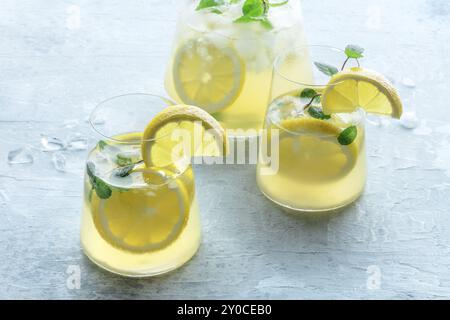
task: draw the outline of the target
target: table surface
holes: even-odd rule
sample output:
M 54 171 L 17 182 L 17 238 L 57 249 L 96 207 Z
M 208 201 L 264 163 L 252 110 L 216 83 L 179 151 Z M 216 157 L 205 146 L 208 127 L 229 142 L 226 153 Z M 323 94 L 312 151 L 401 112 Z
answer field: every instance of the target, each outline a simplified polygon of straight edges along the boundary
M 369 181 L 364 197 L 339 214 L 295 217 L 284 213 L 261 195 L 255 183 L 255 166 L 197 166 L 195 170 L 203 227 L 203 243 L 196 257 L 179 271 L 157 278 L 136 280 L 122 278 L 103 271 L 92 265 L 82 254 L 79 242 L 79 228 L 82 188 L 82 172 L 87 151 L 64 151 L 67 172 L 57 172 L 52 163 L 52 154 L 39 151 L 41 134 L 68 140 L 72 135 L 92 136 L 85 119 L 97 102 L 122 93 L 137 92 L 164 93 L 162 82 L 166 62 L 171 49 L 176 20 L 176 1 L 158 0 L 80 0 L 49 2 L 45 0 L 2 0 L 0 14 L 0 216 L 0 298 L 76 299 L 137 298 L 151 299 L 256 298 L 356 299 L 450 298 L 450 115 L 446 93 L 450 88 L 450 3 L 446 0 L 373 0 L 367 1 L 353 0 L 303 1 L 303 10 L 306 32 L 311 43 L 342 47 L 349 43 L 359 43 L 398 86 L 405 99 L 405 108 L 419 117 L 420 125 L 412 131 L 391 120 L 373 121 L 368 126 Z M 33 165 L 9 165 L 6 160 L 10 150 L 29 147 L 35 159 Z M 81 287 L 77 289 L 67 284 L 72 270 L 81 272 Z

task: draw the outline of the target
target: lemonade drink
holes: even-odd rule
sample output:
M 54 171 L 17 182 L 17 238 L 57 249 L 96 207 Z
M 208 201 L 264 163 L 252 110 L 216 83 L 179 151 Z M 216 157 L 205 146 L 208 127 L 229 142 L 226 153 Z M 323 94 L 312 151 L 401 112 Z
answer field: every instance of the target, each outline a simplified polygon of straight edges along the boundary
M 257 19 L 242 22 L 247 0 L 237 1 L 224 0 L 220 6 L 199 9 L 200 0 L 189 1 L 180 16 L 173 54 L 168 66 L 165 84 L 167 92 L 176 101 L 200 107 L 214 115 L 226 129 L 261 129 L 269 100 L 273 61 L 276 56 L 288 47 L 304 45 L 305 41 L 299 0 L 277 1 L 261 1 L 268 9 Z M 256 131 L 248 131 L 248 135 L 254 135 Z
M 313 212 L 328 211 L 343 207 L 351 203 L 361 195 L 365 185 L 367 173 L 364 120 L 366 112 L 376 114 L 400 118 L 403 110 L 401 99 L 392 84 L 382 75 L 374 71 L 362 68 L 359 59 L 363 57 L 364 48 L 350 44 L 343 50 L 325 46 L 314 46 L 293 48 L 279 56 L 274 63 L 274 72 L 271 90 L 272 101 L 268 109 L 265 124 L 266 131 L 263 136 L 257 173 L 257 178 L 260 189 L 269 199 L 283 207 L 297 211 Z
M 100 143 L 90 152 L 85 177 L 85 188 L 81 237 L 84 250 L 93 261 L 108 270 L 120 274 L 131 276 L 154 275 L 169 271 L 182 265 L 194 255 L 200 243 L 200 224 L 192 169 L 189 165 L 182 173 L 173 167 L 161 168 L 146 168 L 137 166 L 134 172 L 125 177 L 119 176 L 117 170 L 119 161 L 138 163 L 142 160 L 141 155 L 140 144 L 132 141 L 140 141 L 140 134 L 126 134 L 114 137 L 118 142 Z M 97 185 L 98 190 L 93 188 L 93 183 Z
M 363 191 L 366 180 L 366 163 L 364 117 L 364 112 L 360 110 L 352 114 L 337 114 L 326 120 L 316 119 L 302 109 L 305 104 L 299 95 L 291 93 L 277 99 L 269 106 L 263 143 L 269 142 L 275 130 L 279 136 L 279 166 L 273 166 L 270 160 L 262 158 L 258 165 L 258 184 L 262 192 L 272 201 L 290 209 L 305 211 L 323 211 L 340 208 L 354 201 Z M 340 144 L 337 139 L 339 133 L 354 124 L 358 130 L 358 136 L 352 144 L 347 146 Z
M 83 209 L 81 232 L 81 240 L 84 251 L 89 258 L 102 268 L 121 275 L 132 277 L 152 276 L 171 271 L 187 262 L 196 252 L 200 243 L 200 222 L 195 190 L 194 175 L 191 165 L 192 156 L 223 156 L 228 147 L 225 133 L 218 122 L 204 110 L 192 106 L 176 105 L 164 98 L 146 94 L 130 94 L 109 99 L 99 105 L 92 114 L 90 120 L 94 130 L 99 134 L 100 139 L 88 156 L 85 173 Z M 191 139 L 196 135 L 200 136 L 206 140 Z

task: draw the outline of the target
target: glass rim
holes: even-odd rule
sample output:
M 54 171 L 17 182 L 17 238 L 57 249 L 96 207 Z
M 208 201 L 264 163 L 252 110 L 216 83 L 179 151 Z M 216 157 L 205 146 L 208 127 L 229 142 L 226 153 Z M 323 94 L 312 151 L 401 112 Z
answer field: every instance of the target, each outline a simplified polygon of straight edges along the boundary
M 187 22 L 186 26 L 193 31 L 202 34 L 206 34 L 219 36 L 223 38 L 231 41 L 243 39 L 243 37 L 230 36 L 219 31 L 214 30 L 210 30 L 199 28 Z M 286 30 L 293 27 L 291 26 L 270 30 L 266 30 L 265 33 L 271 33 L 276 34 L 285 30 Z M 259 36 L 256 34 L 253 36 L 247 36 L 244 38 L 251 40 L 251 41 L 256 40 L 254 41 L 259 40 Z
M 222 37 L 228 40 L 238 40 L 243 39 L 243 37 L 237 36 L 232 36 L 228 35 L 216 30 L 209 30 L 204 28 L 200 28 L 194 25 L 191 21 L 192 19 L 185 21 L 185 26 L 191 30 L 202 34 L 208 34 L 217 35 Z M 275 34 L 292 28 L 299 23 L 298 22 L 297 19 L 292 25 L 286 26 L 270 29 L 264 29 L 264 33 Z M 254 34 L 256 35 L 250 37 L 246 36 L 245 38 L 247 39 L 254 40 L 259 40 L 259 38 L 258 34 Z M 230 21 L 230 24 L 234 26 L 233 21 Z
M 327 45 L 317 45 L 307 45 L 297 46 L 290 49 L 286 52 L 281 53 L 276 56 L 273 64 L 273 68 L 274 74 L 276 74 L 287 81 L 292 83 L 296 85 L 314 88 L 321 88 L 329 85 L 329 83 L 314 84 L 303 82 L 296 81 L 285 75 L 279 70 L 279 66 L 286 56 L 290 53 L 294 53 L 300 51 L 300 49 L 310 48 L 325 49 L 323 50 L 333 51 L 337 53 L 341 53 L 345 54 L 345 51 L 336 47 Z M 332 84 L 334 86 L 342 82 L 340 81 Z
M 274 121 L 269 117 L 268 116 L 268 121 L 279 130 L 287 133 L 294 136 L 312 135 L 314 135 L 310 133 L 306 133 L 303 131 L 295 131 L 285 128 L 281 123 L 281 121 L 276 122 Z M 352 121 L 351 125 L 360 126 L 360 125 L 364 125 L 367 115 L 366 111 L 361 108 L 357 108 L 352 114 L 358 113 L 358 117 L 357 120 Z M 321 137 L 326 138 L 336 138 L 336 135 L 332 134 L 320 134 Z
M 137 92 L 135 93 L 128 93 L 115 96 L 109 98 L 104 100 L 97 104 L 91 112 L 89 116 L 89 123 L 93 131 L 97 134 L 109 141 L 120 144 L 139 144 L 143 142 L 155 142 L 163 138 L 167 137 L 170 133 L 164 135 L 157 138 L 150 139 L 130 140 L 125 141 L 117 139 L 112 136 L 105 134 L 102 130 L 98 128 L 100 125 L 95 123 L 95 116 L 97 111 L 103 106 L 107 103 L 119 98 L 134 97 L 138 96 L 143 97 L 148 97 L 160 99 L 162 101 L 167 102 L 168 105 L 176 105 L 176 103 L 165 97 L 156 94 Z M 131 131 L 129 132 L 123 132 L 123 134 L 130 133 L 140 133 Z M 152 118 L 147 121 L 152 121 Z

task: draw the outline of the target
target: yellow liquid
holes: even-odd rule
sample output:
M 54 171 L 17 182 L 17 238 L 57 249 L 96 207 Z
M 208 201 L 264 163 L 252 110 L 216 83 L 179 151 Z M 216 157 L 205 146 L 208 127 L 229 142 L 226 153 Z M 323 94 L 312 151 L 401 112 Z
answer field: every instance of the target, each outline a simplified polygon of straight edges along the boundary
M 169 62 L 165 82 L 166 91 L 177 103 L 193 104 L 210 112 L 221 124 L 225 129 L 241 131 L 227 133 L 231 136 L 255 136 L 262 127 L 269 99 L 274 59 L 288 48 L 306 45 L 306 41 L 303 35 L 303 26 L 300 18 L 287 27 L 269 31 L 263 28 L 257 23 L 239 24 L 233 23 L 231 17 L 226 25 L 214 30 L 215 23 L 206 24 L 210 29 L 198 30 L 192 27 L 188 18 L 179 22 L 173 54 Z M 225 95 L 230 102 L 219 108 L 210 108 L 202 104 L 203 99 L 198 97 L 190 100 L 183 97 L 176 82 L 180 80 L 177 73 L 180 63 L 180 52 L 187 52 L 187 57 L 205 52 L 203 57 L 190 60 L 186 58 L 182 63 L 184 69 L 185 83 L 187 87 L 194 87 L 192 95 L 202 91 L 202 87 L 211 85 L 211 82 L 217 83 L 216 90 L 205 89 L 202 95 L 210 95 L 211 100 L 220 101 Z M 241 65 L 239 75 L 226 74 L 226 70 L 231 70 L 235 64 Z M 216 68 L 223 66 L 223 70 L 208 70 L 205 66 L 209 64 Z M 232 89 L 230 83 L 234 82 L 238 84 Z M 223 55 L 229 58 L 223 63 Z M 196 49 L 185 49 L 193 46 Z M 214 13 L 209 18 L 214 19 Z M 228 32 L 231 35 L 222 35 Z M 277 18 L 272 18 L 275 23 Z M 287 10 L 287 7 L 279 10 Z
M 283 207 L 296 211 L 314 212 L 329 211 L 343 207 L 351 203 L 359 197 L 364 189 L 366 181 L 366 166 L 365 132 L 363 122 L 363 116 L 356 115 L 357 121 L 358 135 L 351 148 L 337 144 L 334 135 L 328 136 L 326 131 L 321 133 L 313 126 L 309 129 L 305 126 L 300 132 L 286 132 L 280 126 L 287 118 L 277 123 L 267 119 L 267 135 L 271 135 L 271 129 L 279 130 L 279 170 L 272 169 L 272 163 L 261 159 L 257 168 L 257 181 L 260 189 L 269 199 Z M 327 127 L 336 128 L 342 130 L 355 123 L 355 116 L 352 121 L 335 115 L 331 120 L 314 120 L 307 114 L 297 116 L 300 120 L 305 117 L 306 121 L 327 121 Z M 281 107 L 275 103 L 268 109 Z
M 140 145 L 125 145 L 115 144 L 106 146 L 102 151 L 97 147 L 90 153 L 88 161 L 95 164 L 96 170 L 95 178 L 103 181 L 111 187 L 112 193 L 108 199 L 100 199 L 95 190 L 91 192 L 92 184 L 89 174 L 85 174 L 85 191 L 81 231 L 81 242 L 86 255 L 96 264 L 109 271 L 122 275 L 133 277 L 140 277 L 157 275 L 176 269 L 188 261 L 198 250 L 201 234 L 199 212 L 195 192 L 193 171 L 190 166 L 182 172 L 174 173 L 166 168 L 152 168 L 143 173 L 138 171 L 125 178 L 117 177 L 111 174 L 111 168 L 118 167 L 114 162 L 118 154 L 132 154 L 139 155 Z M 123 141 L 136 139 L 140 135 L 128 134 L 116 137 Z

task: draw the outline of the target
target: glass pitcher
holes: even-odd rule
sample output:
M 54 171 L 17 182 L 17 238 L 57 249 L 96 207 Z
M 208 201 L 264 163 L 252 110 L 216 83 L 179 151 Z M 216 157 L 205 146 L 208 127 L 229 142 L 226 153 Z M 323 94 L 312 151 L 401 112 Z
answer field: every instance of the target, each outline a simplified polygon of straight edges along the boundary
M 234 1 L 230 0 L 216 1 L 184 0 L 178 23 L 173 52 L 168 65 L 165 83 L 166 89 L 171 98 L 179 103 L 194 105 L 202 108 L 215 116 L 231 136 L 255 136 L 262 126 L 270 92 L 273 59 L 287 48 L 305 44 L 300 0 L 282 1 L 278 0 L 256 2 L 256 7 L 249 7 L 249 1 L 242 0 Z

